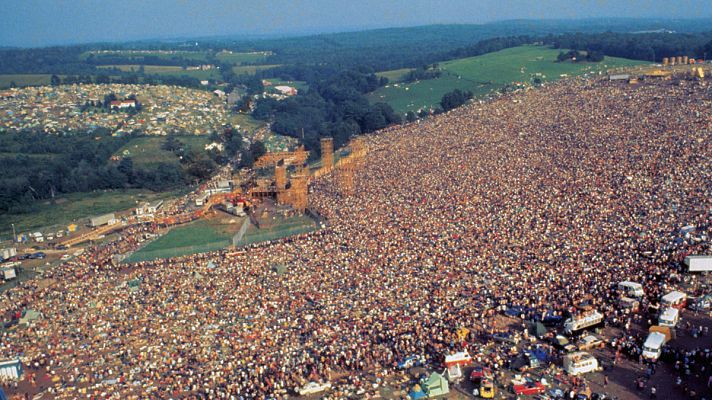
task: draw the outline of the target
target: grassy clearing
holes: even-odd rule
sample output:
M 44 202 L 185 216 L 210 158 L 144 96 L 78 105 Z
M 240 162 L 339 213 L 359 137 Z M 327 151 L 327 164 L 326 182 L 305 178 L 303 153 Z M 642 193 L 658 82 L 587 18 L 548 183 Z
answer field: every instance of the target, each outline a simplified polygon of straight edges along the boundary
M 612 57 L 606 57 L 602 63 L 555 63 L 559 50 L 538 46 L 521 46 L 479 56 L 460 59 L 439 63 L 443 73 L 440 78 L 421 81 L 405 84 L 390 84 L 370 94 L 368 99 L 372 102 L 388 102 L 397 112 L 415 111 L 437 105 L 444 94 L 455 89 L 470 90 L 478 97 L 515 83 L 530 84 L 536 77 L 542 81 L 553 81 L 569 76 L 603 73 L 609 69 L 639 65 L 646 62 Z M 397 70 L 380 73 L 395 75 Z
M 148 74 L 157 73 L 176 72 L 183 71 L 183 68 L 179 66 L 168 66 L 148 65 L 144 65 L 144 72 Z M 136 64 L 128 64 L 124 65 L 110 65 L 98 66 L 98 68 L 106 69 L 115 68 L 125 72 L 138 72 L 142 65 Z
M 256 71 L 261 70 L 269 69 L 281 66 L 280 64 L 267 64 L 263 65 L 256 65 L 234 66 L 233 69 L 234 73 L 238 75 L 242 75 L 244 74 L 248 75 L 252 75 L 256 73 Z
M 155 166 L 160 163 L 165 163 L 178 164 L 179 160 L 174 153 L 161 148 L 167 137 L 159 136 L 145 136 L 136 138 L 132 140 L 116 152 L 115 155 L 125 157 L 131 157 L 134 165 L 143 168 Z M 190 151 L 198 153 L 204 151 L 204 147 L 208 142 L 208 136 L 176 136 L 176 138 L 186 146 Z
M 17 87 L 32 86 L 49 85 L 51 78 L 51 74 L 0 74 L 0 89 L 6 89 L 11 87 L 13 82 Z
M 266 123 L 262 121 L 257 120 L 253 118 L 248 114 L 235 114 L 230 117 L 230 124 L 235 127 L 238 127 L 242 130 L 246 130 L 249 132 L 253 132 L 262 127 L 266 125 Z
M 386 77 L 390 83 L 394 83 L 401 82 L 405 77 L 408 73 L 414 70 L 413 68 L 403 68 L 405 69 L 400 69 L 380 72 L 376 73 L 377 76 L 382 77 Z
M 153 241 L 128 257 L 124 262 L 134 262 L 166 258 L 217 250 L 230 246 L 232 237 L 236 234 L 242 224 L 242 219 L 236 220 L 235 223 L 225 224 L 218 220 L 207 220 L 203 219 L 171 229 L 168 233 Z
M 66 229 L 66 225 L 73 222 L 80 222 L 88 217 L 106 213 L 125 210 L 134 207 L 138 202 L 151 201 L 170 198 L 179 194 L 179 192 L 170 192 L 158 193 L 136 189 L 128 189 L 126 190 L 100 191 L 85 193 L 74 193 L 56 198 L 54 202 L 46 201 L 37 202 L 34 209 L 30 213 L 14 214 L 0 214 L 0 238 L 9 239 L 12 235 L 12 224 L 14 223 L 18 233 L 38 230 L 42 228 L 56 227 Z M 60 229 L 51 229 L 55 231 Z
M 152 57 L 157 57 L 163 59 L 182 58 L 199 62 L 205 62 L 207 54 L 206 52 L 192 51 L 174 51 L 169 53 L 158 51 L 152 51 L 124 50 L 116 50 L 114 51 L 103 52 L 95 51 L 89 51 L 82 53 L 79 57 L 80 60 L 84 61 L 92 54 L 98 59 L 109 57 L 115 57 L 119 56 L 124 57 L 133 57 L 140 58 L 149 56 Z
M 309 86 L 306 82 L 302 81 L 285 81 L 277 79 L 267 79 L 272 85 L 273 86 L 281 86 L 279 85 L 290 86 L 295 88 L 300 92 L 304 92 L 308 90 Z
M 216 58 L 221 62 L 235 65 L 239 65 L 247 63 L 255 63 L 264 62 L 271 52 L 260 52 L 238 53 L 220 52 L 216 54 Z

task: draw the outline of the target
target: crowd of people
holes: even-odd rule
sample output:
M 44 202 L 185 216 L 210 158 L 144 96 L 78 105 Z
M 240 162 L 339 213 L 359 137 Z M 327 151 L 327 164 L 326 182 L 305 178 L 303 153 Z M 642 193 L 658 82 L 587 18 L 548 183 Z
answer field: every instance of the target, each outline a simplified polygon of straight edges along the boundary
M 440 367 L 445 355 L 460 350 L 481 354 L 483 336 L 508 329 L 494 323 L 503 311 L 516 308 L 524 320 L 569 315 L 585 308 L 596 308 L 611 322 L 626 319 L 617 306 L 616 283 L 626 280 L 643 283 L 647 302 L 654 303 L 671 288 L 670 275 L 679 271 L 685 255 L 708 253 L 712 203 L 711 86 L 697 82 L 648 82 L 635 86 L 601 80 L 573 79 L 480 104 L 472 104 L 439 116 L 368 136 L 368 155 L 356 172 L 354 194 L 342 194 L 336 174 L 316 181 L 311 187 L 310 204 L 329 220 L 327 229 L 245 248 L 127 265 L 112 262 L 111 255 L 136 249 L 140 235 L 157 229 L 147 224 L 129 229 L 115 243 L 93 250 L 48 272 L 42 281 L 25 282 L 2 297 L 0 309 L 10 313 L 32 308 L 43 315 L 31 325 L 4 332 L 0 348 L 1 357 L 21 357 L 32 381 L 16 390 L 35 393 L 47 389 L 57 398 L 74 398 L 81 394 L 122 398 L 171 398 L 262 399 L 280 397 L 311 381 L 335 381 L 347 375 L 351 387 L 360 371 L 392 372 L 397 362 L 411 355 L 423 355 L 428 365 Z M 498 369 L 505 362 L 494 355 L 487 361 Z

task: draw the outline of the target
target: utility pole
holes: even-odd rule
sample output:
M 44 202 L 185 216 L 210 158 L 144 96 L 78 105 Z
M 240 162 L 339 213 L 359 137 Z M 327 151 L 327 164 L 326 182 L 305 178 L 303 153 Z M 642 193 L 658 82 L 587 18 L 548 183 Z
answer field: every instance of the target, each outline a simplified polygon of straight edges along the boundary
M 15 229 L 15 227 L 14 223 L 10 224 L 12 225 L 13 233 L 13 237 L 12 241 L 15 242 L 17 242 L 17 237 Z

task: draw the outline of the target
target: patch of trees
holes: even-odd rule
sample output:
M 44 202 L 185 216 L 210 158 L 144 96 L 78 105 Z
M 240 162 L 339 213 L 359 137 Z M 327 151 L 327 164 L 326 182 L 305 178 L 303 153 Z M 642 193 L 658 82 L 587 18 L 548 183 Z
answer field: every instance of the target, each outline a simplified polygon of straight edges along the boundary
M 86 58 L 86 63 L 97 66 L 104 65 L 148 65 L 171 66 L 175 66 L 186 67 L 198 64 L 204 64 L 209 62 L 180 56 L 162 57 L 154 55 L 127 56 L 115 54 L 103 54 L 99 55 L 91 54 Z
M 368 70 L 351 70 L 338 73 L 327 68 L 310 71 L 298 67 L 288 71 L 295 75 L 287 75 L 294 79 L 309 79 L 310 90 L 303 94 L 280 101 L 269 98 L 259 100 L 252 114 L 255 119 L 272 121 L 272 129 L 277 133 L 301 139 L 308 150 L 318 155 L 321 137 L 332 136 L 337 147 L 345 144 L 351 136 L 384 128 L 389 125 L 402 122 L 400 116 L 394 112 L 390 106 L 384 103 L 370 104 L 364 95 L 386 83 L 386 79 L 378 77 Z M 320 70 L 325 76 L 311 75 Z
M 161 163 L 147 167 L 137 167 L 130 157 L 124 157 L 118 162 L 111 160 L 111 156 L 136 136 L 112 137 L 109 131 L 102 129 L 89 133 L 77 133 L 60 136 L 28 131 L 0 134 L 0 145 L 3 149 L 0 162 L 3 167 L 0 171 L 0 212 L 30 212 L 33 208 L 33 203 L 38 200 L 49 199 L 61 194 L 109 189 L 142 188 L 158 191 L 168 190 L 210 176 L 218 164 L 228 162 L 228 157 L 215 161 L 214 154 L 203 152 L 192 152 L 181 143 L 179 138 L 168 136 L 164 148 L 180 156 L 178 163 Z M 242 137 L 237 133 L 231 133 L 226 140 L 227 153 L 231 156 L 242 150 Z M 249 155 L 259 154 L 261 144 L 245 151 L 253 151 Z
M 440 104 L 443 111 L 448 111 L 452 109 L 456 108 L 464 104 L 469 100 L 473 98 L 473 93 L 469 91 L 463 91 L 456 89 L 453 91 L 445 94 L 442 98 Z
M 557 62 L 564 62 L 568 61 L 575 62 L 600 62 L 604 60 L 604 54 L 600 51 L 592 50 L 588 50 L 585 55 L 581 53 L 577 50 L 571 50 L 567 52 L 562 51 L 558 54 L 557 58 Z
M 442 75 L 442 71 L 439 69 L 437 64 L 430 66 L 425 66 L 412 70 L 403 78 L 403 82 L 408 83 L 415 82 L 421 80 L 434 79 L 439 77 Z
M 693 56 L 699 58 L 712 55 L 712 32 L 694 33 L 689 34 L 656 32 L 652 33 L 621 33 L 605 32 L 607 33 L 586 34 L 578 33 L 544 37 L 543 42 L 555 48 L 596 52 L 610 56 L 649 61 L 660 62 L 663 57 L 680 56 Z

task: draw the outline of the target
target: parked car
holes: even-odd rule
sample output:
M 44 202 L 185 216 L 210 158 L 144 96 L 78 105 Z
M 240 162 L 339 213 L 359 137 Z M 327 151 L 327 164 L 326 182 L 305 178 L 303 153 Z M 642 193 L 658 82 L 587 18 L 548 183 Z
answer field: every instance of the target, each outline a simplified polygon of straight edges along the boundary
M 487 367 L 480 366 L 476 366 L 473 370 L 470 375 L 470 380 L 475 383 L 480 383 L 484 379 L 492 379 L 493 375 L 491 369 Z
M 483 379 L 480 384 L 479 390 L 479 394 L 482 398 L 489 399 L 494 398 L 495 392 L 495 390 L 493 382 L 491 379 Z
M 576 350 L 576 346 L 571 343 L 564 335 L 558 335 L 551 339 L 551 342 L 553 346 L 561 351 L 566 352 L 572 352 Z
M 529 381 L 522 384 L 513 384 L 512 387 L 513 392 L 518 395 L 535 395 L 544 393 L 546 390 L 545 386 L 539 382 Z
M 587 335 L 580 340 L 578 344 L 578 350 L 586 350 L 594 348 L 599 348 L 604 346 L 603 340 L 598 337 L 594 335 Z
M 691 310 L 698 311 L 709 311 L 712 306 L 712 294 L 709 294 L 698 297 L 689 299 L 688 306 Z
M 319 393 L 327 390 L 331 388 L 331 383 L 328 382 L 324 383 L 310 382 L 303 387 L 298 389 L 299 395 L 304 396 Z
M 407 369 L 418 366 L 422 366 L 424 364 L 424 360 L 422 356 L 419 356 L 414 355 L 407 357 L 398 363 L 397 366 L 398 369 Z

